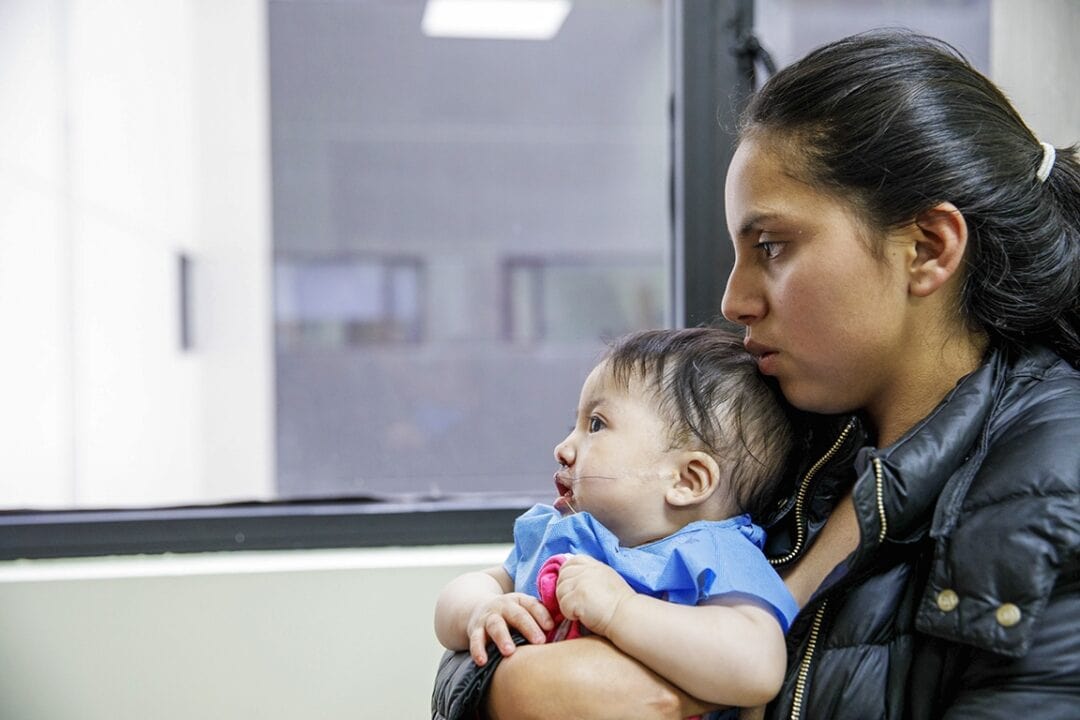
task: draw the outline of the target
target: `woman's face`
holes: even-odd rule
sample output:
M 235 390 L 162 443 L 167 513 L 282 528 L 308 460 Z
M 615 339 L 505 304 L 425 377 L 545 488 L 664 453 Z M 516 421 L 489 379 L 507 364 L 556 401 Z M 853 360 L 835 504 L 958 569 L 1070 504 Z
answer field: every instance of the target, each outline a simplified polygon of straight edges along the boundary
M 736 151 L 726 181 L 727 224 L 735 247 L 735 264 L 721 306 L 727 319 L 746 326 L 746 346 L 758 359 L 760 371 L 777 378 L 787 399 L 799 408 L 820 412 L 840 412 L 866 408 L 873 415 L 879 404 L 904 400 L 904 359 L 913 342 L 906 271 L 911 262 L 911 245 L 891 236 L 884 243 L 884 258 L 872 256 L 866 231 L 849 205 L 795 178 L 777 145 L 764 133 L 746 139 Z

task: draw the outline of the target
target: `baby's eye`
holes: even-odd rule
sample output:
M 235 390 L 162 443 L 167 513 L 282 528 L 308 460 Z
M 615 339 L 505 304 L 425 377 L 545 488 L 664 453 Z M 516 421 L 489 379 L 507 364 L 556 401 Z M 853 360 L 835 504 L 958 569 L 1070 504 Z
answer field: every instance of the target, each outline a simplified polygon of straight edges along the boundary
M 599 431 L 605 427 L 603 420 L 596 416 L 591 416 L 589 419 L 588 429 L 590 433 L 594 433 Z

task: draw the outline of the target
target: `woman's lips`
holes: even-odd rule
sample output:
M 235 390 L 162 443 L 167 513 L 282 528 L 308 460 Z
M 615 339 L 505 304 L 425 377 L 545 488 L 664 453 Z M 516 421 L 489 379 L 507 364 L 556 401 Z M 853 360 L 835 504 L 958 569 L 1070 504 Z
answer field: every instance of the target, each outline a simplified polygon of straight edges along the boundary
M 768 351 L 755 358 L 760 372 L 766 375 L 775 375 L 777 370 L 776 365 L 776 359 L 779 354 L 775 351 Z
M 775 374 L 776 368 L 776 359 L 779 352 L 775 349 L 748 339 L 744 341 L 744 346 L 749 353 L 754 357 L 760 372 L 767 375 Z

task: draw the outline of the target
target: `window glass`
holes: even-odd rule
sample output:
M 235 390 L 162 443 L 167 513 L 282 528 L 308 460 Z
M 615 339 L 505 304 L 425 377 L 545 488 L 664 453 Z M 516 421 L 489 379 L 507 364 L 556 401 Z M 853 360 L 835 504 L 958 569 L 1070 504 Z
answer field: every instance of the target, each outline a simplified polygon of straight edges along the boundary
M 991 0 L 826 0 L 754 0 L 754 32 L 781 68 L 822 44 L 874 28 L 905 28 L 940 38 L 954 45 L 983 73 L 990 73 Z
M 609 339 L 631 330 L 670 324 L 670 51 L 664 4 L 653 0 L 586 0 L 574 2 L 554 37 L 542 41 L 430 36 L 422 31 L 423 1 L 298 2 L 270 0 L 269 9 L 275 280 L 276 489 L 282 498 L 368 494 L 431 497 L 482 492 L 551 495 L 552 449 L 570 424 L 581 383 Z

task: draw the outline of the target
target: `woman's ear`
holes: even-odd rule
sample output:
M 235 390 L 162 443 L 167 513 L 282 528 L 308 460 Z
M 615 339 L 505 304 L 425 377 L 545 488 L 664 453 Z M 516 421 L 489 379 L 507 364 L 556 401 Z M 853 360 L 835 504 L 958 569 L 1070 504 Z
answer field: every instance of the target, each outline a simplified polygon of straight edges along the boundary
M 966 222 L 961 212 L 952 203 L 942 202 L 917 216 L 914 225 L 914 255 L 911 262 L 909 280 L 909 290 L 915 297 L 927 297 L 944 285 L 961 267 L 968 237 Z
M 683 453 L 678 469 L 678 475 L 666 494 L 667 503 L 675 507 L 686 507 L 699 504 L 710 498 L 716 490 L 720 480 L 720 468 L 712 456 L 699 450 Z

